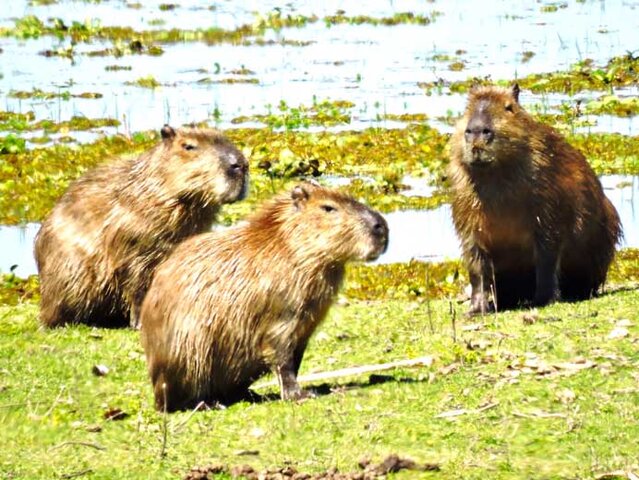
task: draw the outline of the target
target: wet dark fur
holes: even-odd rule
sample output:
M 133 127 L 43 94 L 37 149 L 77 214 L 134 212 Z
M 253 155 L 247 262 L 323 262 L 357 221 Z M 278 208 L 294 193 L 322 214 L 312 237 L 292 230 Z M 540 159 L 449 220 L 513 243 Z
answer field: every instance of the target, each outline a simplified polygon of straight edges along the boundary
M 182 243 L 158 269 L 141 309 L 141 332 L 158 410 L 174 410 L 192 408 L 200 402 L 228 404 L 246 396 L 251 382 L 272 370 L 280 382 L 282 399 L 296 399 L 305 395 L 298 385 L 296 377 L 309 337 L 325 316 L 340 286 L 346 261 L 374 259 L 385 250 L 388 239 L 388 226 L 381 215 L 348 197 L 335 191 L 306 183 L 266 204 L 246 223 L 225 231 L 201 234 Z
M 35 256 L 40 276 L 41 294 L 41 323 L 50 327 L 73 323 L 82 323 L 109 327 L 136 326 L 138 310 L 156 265 L 184 238 L 209 230 L 221 204 L 241 199 L 245 195 L 248 178 L 248 164 L 240 152 L 216 130 L 192 128 L 174 130 L 167 126 L 162 131 L 163 141 L 152 149 L 131 160 L 122 160 L 99 166 L 71 184 L 43 223 L 35 241 Z
M 513 88 L 479 87 L 471 91 L 465 113 L 451 139 L 451 158 L 449 173 L 452 186 L 452 205 L 454 225 L 461 240 L 464 259 L 470 273 L 472 289 L 471 313 L 485 312 L 492 308 L 488 301 L 488 293 L 496 291 L 497 308 L 509 308 L 528 303 L 543 305 L 559 298 L 570 300 L 586 299 L 596 294 L 603 284 L 617 244 L 622 235 L 618 214 L 603 192 L 602 186 L 581 152 L 572 147 L 552 128 L 535 121 L 518 103 L 519 90 L 516 84 Z

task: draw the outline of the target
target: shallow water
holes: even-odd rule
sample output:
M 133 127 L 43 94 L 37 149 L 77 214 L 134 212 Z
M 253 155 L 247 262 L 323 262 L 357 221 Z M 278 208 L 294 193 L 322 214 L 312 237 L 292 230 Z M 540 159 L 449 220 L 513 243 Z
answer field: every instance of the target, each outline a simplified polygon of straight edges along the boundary
M 637 45 L 639 26 L 639 1 L 599 1 L 571 2 L 554 12 L 541 12 L 541 8 L 554 2 L 513 2 L 498 0 L 489 3 L 466 0 L 427 2 L 414 0 L 357 2 L 330 1 L 322 2 L 216 2 L 214 11 L 209 0 L 186 0 L 174 11 L 160 11 L 161 0 L 145 1 L 140 9 L 128 8 L 126 2 L 90 2 L 62 0 L 51 6 L 30 6 L 27 0 L 0 3 L 0 25 L 13 26 L 13 19 L 32 14 L 42 19 L 60 18 L 67 24 L 99 18 L 102 25 L 130 26 L 138 30 L 179 28 L 188 29 L 219 27 L 229 29 L 252 22 L 279 7 L 283 13 L 325 16 L 342 9 L 350 16 L 361 14 L 384 18 L 405 10 L 429 16 L 434 10 L 441 13 L 429 26 L 403 25 L 390 26 L 352 25 L 325 26 L 321 21 L 307 26 L 267 32 L 265 39 L 311 41 L 310 46 L 246 46 L 227 44 L 182 43 L 163 45 L 163 56 L 129 55 L 118 58 L 89 57 L 82 54 L 111 46 L 109 41 L 77 44 L 75 60 L 37 55 L 44 50 L 69 46 L 69 39 L 63 42 L 51 37 L 22 41 L 0 37 L 2 65 L 0 69 L 0 108 L 11 111 L 34 111 L 38 119 L 67 120 L 73 115 L 116 118 L 124 122 L 119 131 L 155 130 L 164 122 L 175 124 L 211 119 L 215 109 L 220 112 L 219 125 L 230 128 L 233 117 L 266 112 L 266 104 L 277 105 L 281 99 L 293 106 L 312 104 L 313 98 L 346 99 L 354 102 L 352 129 L 387 124 L 376 119 L 384 113 L 426 113 L 432 118 L 462 111 L 464 96 L 426 96 L 416 83 L 442 78 L 449 81 L 490 75 L 493 79 L 516 78 L 532 73 L 562 70 L 587 57 L 602 65 L 612 56 L 625 54 Z M 12 90 L 29 90 L 34 87 L 47 91 L 95 92 L 103 94 L 103 99 L 21 100 L 6 96 Z M 259 84 L 199 84 L 203 78 L 217 79 L 233 77 L 229 72 L 243 66 L 254 71 Z M 597 131 L 637 132 L 636 123 L 617 119 L 598 122 Z M 150 74 L 164 85 L 154 90 L 124 84 Z M 466 63 L 462 72 L 451 71 L 447 66 L 457 58 Z M 106 65 L 131 66 L 131 71 L 105 72 Z M 522 103 L 547 101 L 524 93 Z M 521 53 L 531 51 L 536 54 L 524 64 Z M 432 58 L 436 55 L 449 55 L 452 60 L 441 62 Z M 567 99 L 563 96 L 553 96 L 552 103 Z M 158 27 L 150 23 L 159 19 L 165 23 Z M 215 75 L 216 64 L 222 72 Z
M 388 250 L 376 263 L 388 263 L 407 262 L 413 259 L 421 261 L 439 261 L 449 258 L 457 258 L 460 254 L 459 245 L 451 220 L 450 205 L 444 205 L 434 210 L 413 210 L 392 212 L 385 215 L 390 229 L 390 238 Z M 612 175 L 601 178 L 606 194 L 618 210 L 624 229 L 624 239 L 621 247 L 639 247 L 639 177 Z M 13 265 L 17 265 L 14 271 L 17 275 L 22 277 L 37 273 L 33 256 L 33 241 L 40 225 L 34 223 L 19 227 L 0 227 L 0 272 L 8 272 Z M 412 192 L 428 194 L 428 187 Z M 405 179 L 406 183 L 419 184 L 416 180 Z

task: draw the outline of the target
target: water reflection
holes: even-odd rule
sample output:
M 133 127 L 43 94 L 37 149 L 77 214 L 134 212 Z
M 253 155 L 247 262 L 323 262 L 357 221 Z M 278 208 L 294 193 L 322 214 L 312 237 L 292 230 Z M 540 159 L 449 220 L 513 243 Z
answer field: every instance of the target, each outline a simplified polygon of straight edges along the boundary
M 21 278 L 38 272 L 33 255 L 33 244 L 40 225 L 36 223 L 21 226 L 0 226 L 0 273 L 7 273 L 13 268 L 14 273 Z
M 450 206 L 444 205 L 434 210 L 414 210 L 393 212 L 385 215 L 390 229 L 390 239 L 388 251 L 378 259 L 376 263 L 387 263 L 406 262 L 412 259 L 423 261 L 438 261 L 448 258 L 457 258 L 460 254 L 459 243 L 452 224 Z M 620 216 L 624 230 L 624 239 L 621 247 L 639 247 L 639 177 L 635 176 L 610 175 L 601 178 L 606 194 L 615 206 Z M 17 265 L 14 273 L 23 277 L 37 272 L 32 252 L 34 238 L 39 227 L 38 223 L 18 227 L 0 227 L 0 272 L 8 272 L 13 265 Z M 418 179 L 413 179 L 414 187 L 418 187 Z

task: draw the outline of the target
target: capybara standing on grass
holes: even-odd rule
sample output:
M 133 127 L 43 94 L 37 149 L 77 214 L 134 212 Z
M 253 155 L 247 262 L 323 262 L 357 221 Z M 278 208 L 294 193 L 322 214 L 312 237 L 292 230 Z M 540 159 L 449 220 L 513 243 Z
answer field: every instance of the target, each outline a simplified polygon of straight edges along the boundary
M 451 158 L 449 174 L 452 185 L 452 208 L 454 224 L 462 245 L 463 256 L 469 272 L 472 290 L 470 314 L 482 313 L 491 309 L 488 294 L 493 293 L 497 308 L 511 308 L 529 302 L 541 306 L 560 298 L 573 300 L 590 298 L 603 284 L 617 244 L 622 234 L 618 214 L 603 192 L 601 184 L 582 154 L 570 145 L 552 128 L 535 121 L 518 103 L 519 87 L 515 84 L 512 88 L 476 87 L 470 93 L 466 110 L 451 139 Z
M 35 242 L 35 255 L 40 277 L 41 299 L 40 322 L 51 327 L 71 323 L 82 323 L 109 327 L 136 326 L 139 308 L 156 266 L 182 239 L 209 230 L 221 205 L 243 199 L 247 190 L 248 164 L 241 152 L 217 130 L 194 128 L 173 129 L 166 125 L 161 132 L 162 140 L 160 144 L 136 158 L 99 166 L 71 184 L 42 225 Z
M 351 260 L 373 260 L 384 252 L 388 241 L 388 226 L 381 215 L 341 193 L 309 183 L 302 183 L 287 194 L 277 197 L 257 212 L 244 224 L 222 232 L 205 233 L 186 240 L 158 268 L 141 309 L 141 336 L 153 385 L 157 409 L 171 411 L 195 407 L 199 402 L 228 404 L 246 397 L 250 384 L 270 370 L 277 376 L 283 399 L 297 399 L 305 396 L 297 381 L 297 374 L 309 337 L 325 316 L 341 284 L 345 263 Z

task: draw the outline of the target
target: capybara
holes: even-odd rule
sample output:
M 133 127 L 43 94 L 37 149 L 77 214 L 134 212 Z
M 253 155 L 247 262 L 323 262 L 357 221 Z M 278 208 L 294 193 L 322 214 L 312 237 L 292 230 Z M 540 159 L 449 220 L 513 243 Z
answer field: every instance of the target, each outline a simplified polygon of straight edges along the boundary
M 132 159 L 124 159 L 96 167 L 71 184 L 41 226 L 35 241 L 35 257 L 40 276 L 41 302 L 40 320 L 46 326 L 52 327 L 72 323 L 82 323 L 107 327 L 137 326 L 139 308 L 156 266 L 180 241 L 210 228 L 221 205 L 242 199 L 246 194 L 248 182 L 248 163 L 240 151 L 217 130 L 191 127 L 175 130 L 167 125 L 161 131 L 162 140 L 157 146 Z
M 141 336 L 154 389 L 156 409 L 170 411 L 192 408 L 201 402 L 228 404 L 248 397 L 250 384 L 270 370 L 279 380 L 282 399 L 299 399 L 307 395 L 297 383 L 297 374 L 309 337 L 326 315 L 342 281 L 345 263 L 351 260 L 374 260 L 386 250 L 389 228 L 381 215 L 342 193 L 304 181 L 287 194 L 276 197 L 251 216 L 245 223 L 224 231 L 207 233 L 185 240 L 158 268 L 141 308 Z
M 511 308 L 528 304 L 543 306 L 559 298 L 570 300 L 586 299 L 597 293 L 605 280 L 607 271 L 622 233 L 619 217 L 614 207 L 604 194 L 601 184 L 582 153 L 568 144 L 564 138 L 552 128 L 534 120 L 519 104 L 519 88 L 516 84 L 509 88 L 489 86 L 475 87 L 470 92 L 467 107 L 450 141 L 451 155 L 449 174 L 452 187 L 452 212 L 454 225 L 461 242 L 464 261 L 468 269 L 472 288 L 470 314 L 482 313 L 497 308 Z M 493 303 L 489 303 L 489 292 L 493 297 Z

